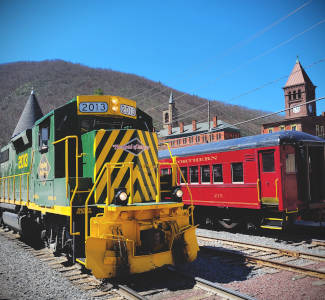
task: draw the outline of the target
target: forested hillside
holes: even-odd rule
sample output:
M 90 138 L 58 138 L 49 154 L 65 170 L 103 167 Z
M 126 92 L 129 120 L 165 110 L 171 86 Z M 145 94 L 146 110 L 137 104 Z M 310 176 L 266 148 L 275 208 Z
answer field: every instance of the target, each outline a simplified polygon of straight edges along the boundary
M 139 108 L 145 111 L 153 117 L 156 128 L 160 129 L 162 125 L 162 110 L 166 109 L 171 90 L 176 98 L 184 93 L 137 75 L 118 72 L 110 70 L 93 68 L 60 60 L 50 60 L 38 62 L 19 62 L 0 65 L 0 144 L 5 145 L 10 138 L 31 91 L 33 88 L 44 114 L 65 103 L 76 95 L 85 94 L 92 94 L 100 88 L 105 94 L 117 95 L 136 100 Z M 260 111 L 248 109 L 244 107 L 226 104 L 219 101 L 211 101 L 211 116 L 216 115 L 220 119 L 232 124 L 255 117 L 264 113 Z M 185 112 L 191 110 L 182 120 L 187 124 L 194 119 L 201 121 L 207 120 L 207 104 L 199 109 L 195 108 L 207 102 L 207 100 L 193 95 L 186 95 L 176 100 L 176 106 L 179 111 Z M 280 119 L 278 116 L 249 123 L 240 127 L 243 135 L 251 135 L 260 133 L 260 124 L 268 121 Z

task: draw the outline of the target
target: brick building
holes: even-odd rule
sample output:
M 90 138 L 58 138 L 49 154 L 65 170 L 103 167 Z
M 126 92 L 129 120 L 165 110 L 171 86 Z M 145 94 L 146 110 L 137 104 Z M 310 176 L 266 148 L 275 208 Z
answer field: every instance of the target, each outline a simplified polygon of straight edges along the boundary
M 284 130 L 302 131 L 307 133 L 325 138 L 325 113 L 323 112 L 321 116 L 316 116 L 316 102 L 307 103 L 310 101 L 315 99 L 315 90 L 316 88 L 301 65 L 298 59 L 297 59 L 296 63 L 284 87 L 283 86 L 285 101 L 286 114 L 284 120 L 276 122 L 268 123 L 262 125 L 262 133 L 269 133 Z
M 193 119 L 192 124 L 186 125 L 182 122 L 180 122 L 178 127 L 173 127 L 172 124 L 168 124 L 167 128 L 160 131 L 158 135 L 160 143 L 168 143 L 171 148 L 175 148 L 182 147 L 210 142 L 213 142 L 240 137 L 240 130 L 236 127 L 225 122 L 217 119 L 216 115 L 211 122 L 210 120 L 210 127 L 208 122 L 197 123 L 197 121 Z

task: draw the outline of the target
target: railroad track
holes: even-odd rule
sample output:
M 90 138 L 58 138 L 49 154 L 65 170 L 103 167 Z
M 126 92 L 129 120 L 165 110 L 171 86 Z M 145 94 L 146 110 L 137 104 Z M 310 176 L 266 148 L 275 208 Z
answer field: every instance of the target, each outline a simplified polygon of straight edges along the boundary
M 0 234 L 13 241 L 26 251 L 30 252 L 33 256 L 45 263 L 53 269 L 60 273 L 72 283 L 82 290 L 87 291 L 90 297 L 98 299 L 119 299 L 144 300 L 153 297 L 163 299 L 167 297 L 200 299 L 215 296 L 221 299 L 238 300 L 253 300 L 254 298 L 243 294 L 202 278 L 189 276 L 188 274 L 181 273 L 172 267 L 164 269 L 155 273 L 157 278 L 154 279 L 152 273 L 139 275 L 140 282 L 151 282 L 155 280 L 159 281 L 162 278 L 166 278 L 175 277 L 174 281 L 179 281 L 181 277 L 186 278 L 187 281 L 191 282 L 189 290 L 181 288 L 175 290 L 167 286 L 162 288 L 161 286 L 152 288 L 148 287 L 137 289 L 137 282 L 131 280 L 136 280 L 137 276 L 133 276 L 126 284 L 112 283 L 108 280 L 99 280 L 89 273 L 85 272 L 83 268 L 79 264 L 70 265 L 66 257 L 60 256 L 54 256 L 52 252 L 46 248 L 37 249 L 24 243 L 20 238 L 19 234 L 14 233 L 0 227 Z M 168 272 L 162 274 L 158 272 Z
M 325 268 L 317 269 L 293 264 L 302 262 L 298 260 L 307 260 L 305 263 L 313 264 L 321 262 L 325 262 L 325 256 L 309 254 L 302 252 L 283 249 L 240 242 L 197 235 L 199 241 L 206 243 L 208 242 L 219 243 L 229 248 L 225 248 L 206 246 L 200 246 L 201 252 L 215 255 L 226 256 L 235 259 L 239 258 L 247 263 L 257 264 L 261 266 L 285 270 L 302 274 L 308 276 L 317 277 L 315 278 L 325 279 Z
M 52 252 L 47 248 L 36 249 L 20 240 L 20 235 L 11 231 L 0 227 L 0 234 L 13 241 L 26 251 L 30 253 L 41 261 L 45 263 L 50 267 L 60 273 L 73 284 L 82 290 L 87 291 L 90 297 L 98 299 L 129 299 L 133 300 L 136 299 L 143 300 L 145 298 L 130 288 L 122 285 L 105 283 L 101 280 L 96 279 L 94 276 L 87 272 L 78 264 L 70 265 L 66 257 L 62 256 L 54 256 Z

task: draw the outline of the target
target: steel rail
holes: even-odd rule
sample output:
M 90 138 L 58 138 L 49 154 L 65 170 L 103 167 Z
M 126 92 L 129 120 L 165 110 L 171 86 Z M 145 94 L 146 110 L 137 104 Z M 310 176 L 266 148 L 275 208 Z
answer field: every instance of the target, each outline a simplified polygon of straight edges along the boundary
M 146 300 L 149 299 L 141 295 L 134 290 L 124 285 L 120 285 L 120 284 L 116 287 L 118 287 L 117 293 L 126 298 L 126 299 L 133 300 Z
M 190 278 L 195 280 L 197 286 L 202 289 L 207 290 L 221 297 L 223 297 L 230 300 L 254 300 L 256 299 L 252 297 L 245 294 L 240 293 L 236 291 L 225 287 L 220 284 L 209 281 L 199 277 L 193 277 L 190 275 L 184 273 L 177 270 L 173 267 L 168 267 L 167 269 L 178 274 L 185 277 Z
M 201 246 L 200 249 L 206 252 L 215 254 L 219 254 L 223 256 L 242 258 L 247 262 L 253 263 L 265 266 L 294 272 L 318 278 L 325 279 L 325 272 L 320 270 L 315 270 L 308 268 L 300 266 L 291 265 L 286 263 L 273 261 L 269 259 L 264 259 L 252 256 L 241 252 L 227 251 L 214 248 L 214 249 L 205 246 Z
M 312 240 L 311 243 L 312 245 L 317 246 L 324 246 L 325 248 L 325 240 Z
M 325 256 L 306 253 L 304 252 L 290 250 L 282 249 L 274 247 L 266 246 L 261 246 L 256 244 L 240 242 L 236 241 L 229 240 L 210 237 L 202 236 L 198 233 L 197 236 L 198 240 L 209 241 L 218 241 L 224 244 L 243 247 L 243 248 L 247 248 L 257 250 L 267 251 L 273 253 L 277 253 L 293 257 L 313 260 L 320 261 L 325 261 Z

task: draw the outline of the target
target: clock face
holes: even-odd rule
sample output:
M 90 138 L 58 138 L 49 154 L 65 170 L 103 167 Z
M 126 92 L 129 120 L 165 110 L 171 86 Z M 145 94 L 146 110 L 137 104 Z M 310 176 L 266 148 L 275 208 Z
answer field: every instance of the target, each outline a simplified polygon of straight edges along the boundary
M 295 107 L 292 109 L 293 113 L 299 113 L 300 111 L 300 106 L 296 107 Z

